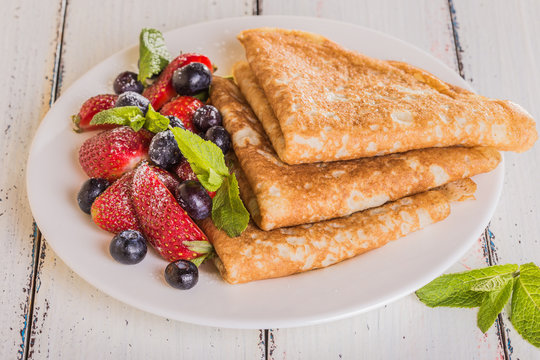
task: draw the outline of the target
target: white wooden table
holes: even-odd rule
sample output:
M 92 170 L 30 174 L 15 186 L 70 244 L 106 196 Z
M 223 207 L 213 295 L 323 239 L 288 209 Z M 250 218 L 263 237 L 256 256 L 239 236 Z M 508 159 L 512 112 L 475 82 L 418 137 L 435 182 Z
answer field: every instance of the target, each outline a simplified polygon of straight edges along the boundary
M 142 312 L 113 299 L 89 285 L 67 267 L 47 245 L 33 222 L 25 191 L 25 168 L 31 139 L 48 108 L 64 90 L 91 67 L 122 48 L 135 42 L 141 26 L 155 27 L 164 31 L 196 22 L 234 16 L 269 14 L 303 15 L 337 19 L 370 27 L 403 39 L 429 52 L 460 73 L 479 92 L 487 96 L 514 100 L 529 110 L 536 119 L 540 119 L 540 69 L 540 1 L 418 0 L 342 0 L 189 0 L 120 1 L 92 0 L 2 0 L 3 18 L 0 34 L 0 68 L 3 74 L 0 90 L 0 245 L 0 358 L 124 359 L 192 358 L 197 359 L 495 359 L 540 359 L 540 351 L 524 341 L 512 327 L 505 312 L 485 335 L 475 326 L 476 310 L 428 308 L 411 295 L 384 307 L 352 318 L 318 326 L 289 329 L 233 330 L 199 326 L 173 321 Z M 538 144 L 525 154 L 506 154 L 506 175 L 503 194 L 490 226 L 470 251 L 448 271 L 458 271 L 498 263 L 540 261 L 540 148 Z

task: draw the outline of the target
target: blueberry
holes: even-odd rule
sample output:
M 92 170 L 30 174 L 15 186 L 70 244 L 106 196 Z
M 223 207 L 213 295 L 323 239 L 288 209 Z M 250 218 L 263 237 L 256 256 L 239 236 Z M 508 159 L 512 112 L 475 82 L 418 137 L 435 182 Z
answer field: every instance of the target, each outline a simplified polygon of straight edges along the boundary
M 145 115 L 147 111 L 150 101 L 146 98 L 140 94 L 132 91 L 128 91 L 120 94 L 115 104 L 115 107 L 132 106 L 138 106 Z
M 179 95 L 194 95 L 209 88 L 213 76 L 207 66 L 201 63 L 193 62 L 174 71 L 172 78 L 172 86 Z
M 90 214 L 92 204 L 95 200 L 110 184 L 106 179 L 98 178 L 91 178 L 84 182 L 78 194 L 77 198 L 80 209 L 85 213 Z
M 170 123 L 169 123 L 172 128 L 177 127 L 181 128 L 185 130 L 185 127 L 182 121 L 183 120 L 181 120 L 175 116 L 171 115 L 167 116 L 165 116 L 169 119 Z
M 121 94 L 130 91 L 142 94 L 144 87 L 142 83 L 138 80 L 138 76 L 135 72 L 126 71 L 119 74 L 116 78 L 113 84 L 113 88 L 116 94 Z
M 212 200 L 208 193 L 200 183 L 200 182 L 192 180 L 188 180 L 181 183 L 176 190 L 176 198 L 181 207 L 185 210 L 192 219 L 201 220 L 210 216 L 212 208 Z
M 148 150 L 149 157 L 155 164 L 165 169 L 168 169 L 179 163 L 183 158 L 177 143 L 172 132 L 169 129 L 156 134 L 152 139 L 149 146 L 149 152 Z
M 198 270 L 197 266 L 193 263 L 189 261 L 185 260 L 177 260 L 179 261 L 172 262 L 167 265 L 164 275 L 166 280 L 168 284 L 175 288 L 185 290 L 190 289 L 197 284 L 198 280 Z
M 147 248 L 146 241 L 142 234 L 138 231 L 132 230 L 125 230 L 113 237 L 109 248 L 111 256 L 117 261 L 123 264 L 137 264 L 144 258 L 147 252 Z
M 202 132 L 206 132 L 210 128 L 214 126 L 222 126 L 222 118 L 220 112 L 214 106 L 210 105 L 206 105 L 197 109 L 193 115 L 192 119 L 193 123 L 197 129 Z
M 214 126 L 206 131 L 205 135 L 205 139 L 210 141 L 217 145 L 223 152 L 225 154 L 228 152 L 231 146 L 231 139 L 229 133 L 221 126 Z

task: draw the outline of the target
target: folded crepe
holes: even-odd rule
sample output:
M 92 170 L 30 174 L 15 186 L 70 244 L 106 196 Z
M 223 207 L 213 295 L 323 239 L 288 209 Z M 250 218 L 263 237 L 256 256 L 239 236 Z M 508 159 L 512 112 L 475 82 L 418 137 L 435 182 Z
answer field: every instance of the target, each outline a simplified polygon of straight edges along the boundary
M 413 149 L 459 145 L 472 146 L 492 146 L 500 150 L 521 152 L 530 148 L 538 136 L 533 118 L 520 106 L 509 101 L 490 99 L 444 82 L 425 71 L 404 63 L 374 59 L 344 48 L 321 36 L 301 31 L 267 28 L 242 31 L 238 37 L 245 49 L 247 60 L 275 115 L 275 131 L 267 132 L 281 160 L 289 164 L 342 160 L 407 151 Z
M 223 278 L 231 284 L 243 283 L 251 281 L 285 276 L 328 266 L 384 245 L 390 241 L 397 239 L 446 218 L 450 212 L 450 201 L 458 201 L 470 199 L 477 187 L 471 179 L 464 179 L 443 186 L 439 188 L 398 200 L 373 209 L 358 212 L 346 217 L 300 226 L 264 231 L 260 230 L 254 223 L 250 222 L 247 228 L 239 237 L 231 238 L 225 233 L 215 227 L 210 219 L 203 220 L 200 225 L 215 249 L 217 256 L 214 261 Z M 236 174 L 241 183 L 242 176 L 239 170 Z
M 255 196 L 243 200 L 255 223 L 264 230 L 314 222 L 343 216 L 439 186 L 451 181 L 468 177 L 494 169 L 500 161 L 500 154 L 492 148 L 466 148 L 462 147 L 422 149 L 399 154 L 345 161 L 287 166 L 276 154 L 260 123 L 236 85 L 231 81 L 215 76 L 211 88 L 211 101 L 222 113 L 224 126 L 231 135 L 233 146 L 239 165 L 246 177 L 246 182 Z M 252 99 L 251 103 L 258 111 L 258 117 L 264 123 L 272 114 L 260 88 L 253 84 L 245 88 L 246 95 Z M 241 194 L 246 194 L 245 186 L 240 182 Z M 248 77 L 238 77 L 239 83 L 243 79 Z

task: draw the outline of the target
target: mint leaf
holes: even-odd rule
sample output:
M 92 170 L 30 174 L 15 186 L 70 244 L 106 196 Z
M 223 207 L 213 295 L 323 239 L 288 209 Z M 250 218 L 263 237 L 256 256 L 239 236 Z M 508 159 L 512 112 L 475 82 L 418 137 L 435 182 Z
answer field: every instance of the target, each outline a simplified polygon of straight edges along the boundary
M 471 289 L 472 291 L 488 292 L 501 290 L 506 285 L 510 278 L 509 275 L 499 275 L 492 278 L 480 281 L 474 285 Z
M 148 130 L 154 133 L 160 132 L 166 130 L 169 124 L 169 119 L 153 109 L 152 105 L 150 103 L 148 110 L 146 114 L 146 118 L 144 123 L 144 127 Z
M 231 174 L 225 178 L 222 185 L 217 192 L 213 200 L 212 213 L 212 219 L 215 225 L 218 229 L 222 229 L 226 232 L 228 236 L 233 237 L 239 236 L 247 227 L 249 220 L 249 215 L 240 198 L 239 193 L 239 186 L 235 174 Z
M 488 330 L 495 321 L 498 315 L 502 310 L 512 294 L 514 279 L 512 275 L 507 275 L 501 279 L 502 286 L 486 294 L 477 314 L 477 325 L 484 334 Z
M 209 252 L 191 260 L 190 261 L 196 265 L 198 267 L 203 263 L 206 258 L 208 258 L 211 253 L 212 252 Z
M 90 120 L 90 125 L 111 124 L 130 126 L 133 125 L 139 129 L 133 129 L 136 131 L 141 128 L 145 121 L 142 111 L 136 106 L 126 106 L 124 107 L 120 107 L 104 110 L 94 115 L 91 121 Z
M 222 184 L 225 177 L 229 176 L 229 172 L 224 160 L 223 153 L 219 147 L 210 141 L 206 141 L 199 136 L 187 130 L 177 128 L 171 128 L 181 152 L 190 164 L 192 169 L 203 186 L 205 188 L 210 191 L 215 191 L 219 189 Z
M 171 58 L 171 57 L 167 48 L 162 34 L 159 30 L 148 28 L 143 28 L 141 31 L 139 41 L 139 69 L 138 80 L 145 84 L 146 79 L 160 73 L 168 64 Z
M 213 249 L 213 246 L 207 241 L 183 241 L 183 243 L 182 244 L 188 248 L 188 250 L 202 254 L 210 253 Z
M 458 273 L 443 275 L 437 278 L 416 292 L 416 294 L 422 302 L 431 307 L 439 306 L 462 307 L 473 307 L 480 306 L 484 300 L 485 291 L 473 291 L 474 286 L 483 287 L 489 287 L 491 285 L 486 285 L 486 281 L 498 277 L 509 275 L 513 275 L 518 269 L 518 265 L 509 264 L 507 265 L 500 265 Z
M 206 102 L 208 100 L 209 96 L 209 92 L 207 90 L 203 91 L 192 96 L 203 102 Z
M 515 283 L 512 297 L 511 310 L 511 321 L 517 332 L 526 340 L 535 346 L 540 348 L 540 269 L 533 263 L 529 263 L 520 266 L 520 274 Z

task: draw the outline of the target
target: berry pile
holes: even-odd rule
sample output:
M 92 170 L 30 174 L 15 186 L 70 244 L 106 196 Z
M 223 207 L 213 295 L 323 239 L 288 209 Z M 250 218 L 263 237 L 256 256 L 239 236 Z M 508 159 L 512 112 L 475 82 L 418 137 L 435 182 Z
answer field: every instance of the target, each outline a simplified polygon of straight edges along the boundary
M 211 215 L 214 192 L 207 191 L 198 180 L 189 163 L 183 155 L 171 129 L 178 128 L 188 130 L 214 143 L 225 153 L 231 148 L 230 136 L 222 126 L 221 114 L 214 106 L 207 105 L 197 98 L 206 98 L 211 84 L 213 67 L 209 59 L 201 54 L 181 54 L 166 66 L 152 84 L 139 81 L 138 74 L 128 71 L 121 72 L 113 82 L 114 94 L 97 95 L 84 102 L 78 114 L 72 117 L 77 132 L 105 129 L 84 142 L 79 151 L 79 163 L 89 178 L 82 186 L 78 195 L 78 203 L 81 210 L 91 215 L 93 222 L 101 228 L 115 234 L 109 246 L 111 257 L 122 264 L 137 264 L 145 258 L 148 244 L 162 257 L 170 263 L 164 273 L 165 280 L 174 288 L 189 289 L 198 282 L 198 266 L 213 250 L 207 238 L 194 221 L 205 219 Z M 100 124 L 90 124 L 96 114 L 120 107 L 130 107 L 144 116 L 151 115 L 157 111 L 169 121 L 167 129 L 155 133 L 140 127 L 136 132 L 133 127 L 110 123 Z

